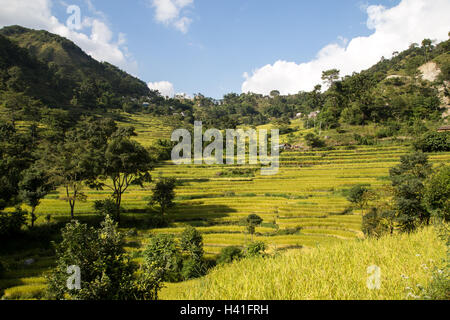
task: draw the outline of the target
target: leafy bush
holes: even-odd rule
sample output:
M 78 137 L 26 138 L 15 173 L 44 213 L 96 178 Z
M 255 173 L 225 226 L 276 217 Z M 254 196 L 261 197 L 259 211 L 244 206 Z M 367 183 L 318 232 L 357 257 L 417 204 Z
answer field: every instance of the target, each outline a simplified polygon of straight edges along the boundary
M 191 257 L 183 261 L 183 267 L 181 273 L 182 276 L 184 280 L 188 280 L 197 278 L 202 276 L 206 274 L 207 270 L 206 264 L 205 263 L 202 259 L 198 259 Z
M 445 152 L 450 151 L 450 132 L 429 132 L 422 136 L 421 138 L 414 142 L 414 146 L 416 150 L 420 150 L 423 152 Z
M 305 137 L 306 142 L 309 147 L 314 148 L 320 148 L 325 147 L 326 143 L 321 139 L 319 137 L 312 133 L 308 133 Z
M 144 253 L 144 256 L 146 264 L 152 267 L 160 270 L 160 275 L 163 281 L 174 282 L 182 280 L 181 272 L 182 268 L 182 257 L 180 252 L 176 245 L 173 235 L 165 234 L 159 234 L 151 237 Z
M 246 257 L 247 256 L 251 257 L 256 256 L 260 256 L 264 254 L 264 252 L 266 249 L 267 248 L 265 243 L 260 241 L 256 241 L 258 242 L 252 242 L 248 244 L 245 250 Z
M 62 230 L 62 242 L 56 246 L 57 265 L 48 277 L 48 297 L 53 299 L 96 300 L 151 300 L 156 299 L 161 281 L 159 269 L 147 265 L 135 276 L 138 266 L 131 262 L 123 247 L 124 243 L 122 235 L 117 230 L 117 226 L 108 215 L 98 230 L 76 221 L 69 223 Z M 70 290 L 67 286 L 68 275 L 67 271 L 69 266 L 79 266 L 81 273 L 81 289 Z
M 20 232 L 22 227 L 26 224 L 26 218 L 27 212 L 17 208 L 15 212 L 0 212 L 0 237 L 8 237 L 16 234 Z
M 396 135 L 398 130 L 395 128 L 391 126 L 387 126 L 389 127 L 382 128 L 377 131 L 375 135 L 378 139 L 386 138 L 395 136 Z
M 275 233 L 271 233 L 267 236 L 277 236 L 290 235 L 299 234 L 302 228 L 299 226 L 292 228 L 281 229 L 277 230 Z
M 234 246 L 230 246 L 222 249 L 217 259 L 217 264 L 223 264 L 230 263 L 236 260 L 240 260 L 243 256 L 242 250 L 239 248 Z
M 200 260 L 203 258 L 204 251 L 203 250 L 203 238 L 201 234 L 193 227 L 190 226 L 185 229 L 181 235 L 180 242 L 180 246 L 182 251 L 186 253 L 190 258 Z
M 206 274 L 207 270 L 207 266 L 205 262 L 203 257 L 204 253 L 203 246 L 203 238 L 201 234 L 193 227 L 190 226 L 185 229 L 181 235 L 180 240 L 180 249 L 189 257 L 183 261 L 183 267 L 181 273 L 184 279 L 187 280 L 200 277 Z
M 373 136 L 362 136 L 358 134 L 354 134 L 354 138 L 360 146 L 361 145 L 365 145 L 367 146 L 376 144 Z
M 369 200 L 370 190 L 364 185 L 355 185 L 348 191 L 347 196 L 347 200 L 352 203 L 356 205 L 362 210 L 364 209 L 364 208 L 367 204 Z
M 257 170 L 258 169 L 247 169 L 235 168 L 237 169 L 225 170 L 217 173 L 217 176 L 224 177 L 254 177 Z
M 362 223 L 362 231 L 366 237 L 370 237 L 379 238 L 385 234 L 389 231 L 389 229 L 384 219 L 390 217 L 388 216 L 394 213 L 386 212 L 380 213 L 377 208 L 372 208 L 370 212 L 363 216 Z
M 425 185 L 425 192 L 424 199 L 429 209 L 433 210 L 436 217 L 443 219 L 448 222 L 450 219 L 450 166 L 445 166 L 441 168 L 428 179 Z

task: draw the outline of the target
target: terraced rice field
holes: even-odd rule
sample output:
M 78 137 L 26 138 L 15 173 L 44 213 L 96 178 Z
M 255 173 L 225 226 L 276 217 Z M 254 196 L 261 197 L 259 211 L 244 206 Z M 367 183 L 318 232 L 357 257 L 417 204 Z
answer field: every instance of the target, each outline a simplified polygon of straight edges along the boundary
M 253 177 L 223 177 L 219 173 L 238 167 L 232 166 L 201 166 L 191 165 L 177 166 L 168 161 L 153 171 L 154 180 L 161 176 L 177 178 L 180 183 L 176 190 L 177 205 L 166 214 L 171 222 L 169 229 L 148 229 L 136 227 L 135 232 L 127 237 L 128 245 L 127 249 L 138 262 L 142 257 L 142 251 L 151 233 L 166 233 L 179 234 L 187 224 L 197 227 L 203 234 L 206 254 L 212 256 L 218 254 L 223 247 L 231 245 L 242 246 L 251 239 L 239 221 L 251 214 L 257 214 L 265 220 L 252 239 L 264 241 L 271 250 L 325 246 L 362 237 L 361 227 L 362 213 L 356 210 L 351 214 L 343 214 L 349 203 L 341 192 L 356 184 L 368 184 L 375 190 L 388 183 L 389 168 L 398 163 L 400 156 L 410 152 L 409 147 L 402 145 L 380 145 L 368 147 L 359 147 L 353 150 L 343 147 L 330 151 L 285 152 L 281 154 L 279 174 L 272 176 L 261 176 L 258 169 Z M 13 298 L 19 285 L 27 292 L 42 287 L 41 273 L 52 264 L 52 258 L 36 254 L 37 270 L 18 270 L 16 274 L 7 275 L 9 283 L 0 282 L 0 288 L 6 288 L 5 295 Z M 147 185 L 144 189 L 133 187 L 124 195 L 123 206 L 126 210 L 123 217 L 145 222 L 145 209 L 150 195 L 151 185 Z M 137 140 L 147 146 L 159 138 L 169 138 L 172 130 L 156 119 L 144 120 L 140 118 L 125 124 L 137 126 Z M 68 220 L 69 209 L 61 191 L 49 195 L 38 208 L 39 222 L 44 222 L 46 216 L 50 214 L 52 220 Z M 93 202 L 110 196 L 109 191 L 86 190 L 87 201 L 76 205 L 76 215 L 85 218 L 94 217 Z M 450 162 L 450 153 L 430 154 L 430 161 L 435 164 Z
M 326 152 L 284 152 L 281 157 L 281 166 L 279 174 L 274 176 L 260 176 L 258 170 L 252 178 L 222 178 L 217 174 L 236 167 L 206 166 L 176 166 L 168 162 L 156 169 L 153 173 L 154 179 L 160 176 L 177 178 L 182 183 L 177 189 L 177 206 L 169 211 L 168 216 L 174 226 L 166 229 L 138 231 L 144 238 L 149 232 L 179 234 L 187 224 L 197 226 L 205 235 L 205 248 L 207 253 L 216 254 L 224 245 L 242 245 L 250 238 L 244 234 L 245 228 L 238 222 L 250 214 L 257 214 L 264 219 L 263 227 L 257 229 L 256 239 L 265 241 L 269 245 L 279 248 L 293 246 L 313 246 L 331 241 L 351 239 L 361 237 L 361 214 L 357 211 L 350 215 L 341 215 L 349 205 L 341 191 L 356 184 L 367 184 L 376 189 L 385 184 L 389 169 L 398 162 L 400 156 L 408 152 L 408 148 L 401 146 L 389 146 L 387 147 L 367 147 L 354 150 L 338 150 Z M 144 217 L 145 213 L 138 213 L 147 206 L 151 185 L 144 188 L 132 188 L 124 197 L 124 208 L 128 211 L 124 216 Z M 51 214 L 54 219 L 66 219 L 68 211 L 67 204 L 55 194 L 44 201 L 38 209 L 41 219 L 47 214 Z M 93 215 L 92 202 L 109 196 L 109 191 L 87 191 L 88 201 L 77 205 L 76 215 Z M 301 228 L 299 234 L 280 236 L 270 235 L 278 230 L 297 228 Z M 450 161 L 450 154 L 430 155 L 430 160 L 435 163 Z

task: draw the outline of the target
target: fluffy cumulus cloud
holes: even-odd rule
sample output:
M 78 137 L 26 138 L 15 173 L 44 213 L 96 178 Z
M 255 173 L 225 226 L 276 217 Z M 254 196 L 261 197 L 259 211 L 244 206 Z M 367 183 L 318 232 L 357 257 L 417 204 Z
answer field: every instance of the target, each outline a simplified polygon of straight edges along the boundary
M 88 11 L 93 17 L 86 16 L 81 10 L 81 27 L 76 29 L 69 28 L 65 21 L 59 21 L 52 13 L 52 7 L 54 4 L 52 0 L 0 0 L 0 27 L 12 25 L 19 25 L 30 28 L 37 29 L 43 29 L 67 38 L 71 40 L 79 46 L 86 52 L 94 58 L 100 61 L 106 61 L 119 67 L 133 74 L 137 74 L 137 63 L 130 55 L 125 45 L 126 41 L 125 35 L 121 33 L 115 38 L 112 32 L 106 23 L 103 15 L 100 11 L 96 11 L 91 2 L 87 0 Z
M 183 33 L 187 33 L 192 20 L 183 14 L 185 8 L 193 4 L 193 0 L 152 0 L 152 5 L 155 9 L 155 18 L 157 22 L 162 23 L 167 25 L 171 25 Z
M 242 86 L 242 92 L 250 92 L 267 94 L 272 90 L 277 89 L 283 94 L 294 94 L 300 91 L 311 91 L 315 85 L 321 83 L 322 71 L 336 68 L 340 70 L 342 76 L 361 71 L 368 68 L 379 61 L 383 56 L 387 58 L 391 57 L 393 52 L 405 50 L 412 43 L 419 43 L 425 38 L 441 41 L 447 40 L 450 29 L 450 21 L 447 16 L 450 11 L 450 0 L 402 0 L 397 6 L 389 9 L 382 6 L 369 6 L 365 9 L 368 15 L 367 27 L 374 31 L 369 37 L 358 37 L 348 41 L 340 37 L 339 42 L 330 44 L 322 49 L 312 61 L 298 64 L 298 63 L 278 60 L 273 64 L 264 66 L 254 71 L 251 75 L 244 73 L 245 80 Z
M 167 81 L 162 81 L 158 82 L 152 82 L 148 83 L 148 87 L 152 90 L 158 90 L 161 94 L 162 96 L 166 97 L 170 97 L 170 98 L 174 97 L 175 93 L 174 87 L 173 84 Z

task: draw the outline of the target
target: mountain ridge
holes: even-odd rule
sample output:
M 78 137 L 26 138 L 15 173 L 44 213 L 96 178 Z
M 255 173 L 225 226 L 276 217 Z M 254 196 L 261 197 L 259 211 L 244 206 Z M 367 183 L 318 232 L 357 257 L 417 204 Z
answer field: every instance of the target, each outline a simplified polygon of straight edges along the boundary
M 105 91 L 119 99 L 123 96 L 127 97 L 136 98 L 153 95 L 151 91 L 143 81 L 123 71 L 109 63 L 97 61 L 86 53 L 73 42 L 65 38 L 44 30 L 34 30 L 15 25 L 0 29 L 0 35 L 9 40 L 17 46 L 27 51 L 30 57 L 35 59 L 40 63 L 46 66 L 48 70 L 52 75 L 54 83 L 51 84 L 64 95 L 63 99 L 56 99 L 61 104 L 69 105 L 76 95 L 76 91 L 83 90 L 83 86 L 93 86 L 92 91 L 103 91 L 101 92 L 90 92 L 89 94 L 96 96 L 93 100 L 101 99 L 102 95 Z

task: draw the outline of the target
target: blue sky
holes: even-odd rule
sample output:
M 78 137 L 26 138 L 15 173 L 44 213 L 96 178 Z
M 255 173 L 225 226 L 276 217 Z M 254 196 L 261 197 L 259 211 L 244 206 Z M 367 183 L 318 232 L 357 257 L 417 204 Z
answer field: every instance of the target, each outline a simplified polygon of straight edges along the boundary
M 450 27 L 446 18 L 442 19 L 442 11 L 448 12 L 449 0 L 373 0 L 367 1 L 337 0 L 317 0 L 313 1 L 291 0 L 86 0 L 20 0 L 12 1 L 0 0 L 0 5 L 10 10 L 9 17 L 0 15 L 0 25 L 21 24 L 29 27 L 42 28 L 67 36 L 96 58 L 109 61 L 136 75 L 141 79 L 156 86 L 166 80 L 164 91 L 168 85 L 171 92 L 192 94 L 199 93 L 218 98 L 230 92 L 250 91 L 264 93 L 270 88 L 292 93 L 309 89 L 320 81 L 321 68 L 326 68 L 336 62 L 336 67 L 347 73 L 365 68 L 378 61 L 382 54 L 405 48 L 411 42 L 418 41 L 426 35 L 433 39 L 445 40 Z M 81 17 L 84 27 L 76 32 L 62 28 L 68 17 L 66 10 L 68 5 L 78 5 L 81 9 Z M 402 31 L 395 27 L 401 19 L 412 19 Z M 42 6 L 42 19 L 36 19 L 36 1 Z M 413 21 L 436 20 L 421 27 Z M 397 32 L 397 38 L 384 41 Z M 327 57 L 317 58 L 321 50 Z M 351 41 L 362 37 L 365 42 L 356 41 Z M 431 12 L 427 17 L 422 11 Z M 57 21 L 48 22 L 53 16 Z M 424 6 L 431 6 L 426 10 L 422 10 Z M 358 43 L 360 48 L 352 49 Z

